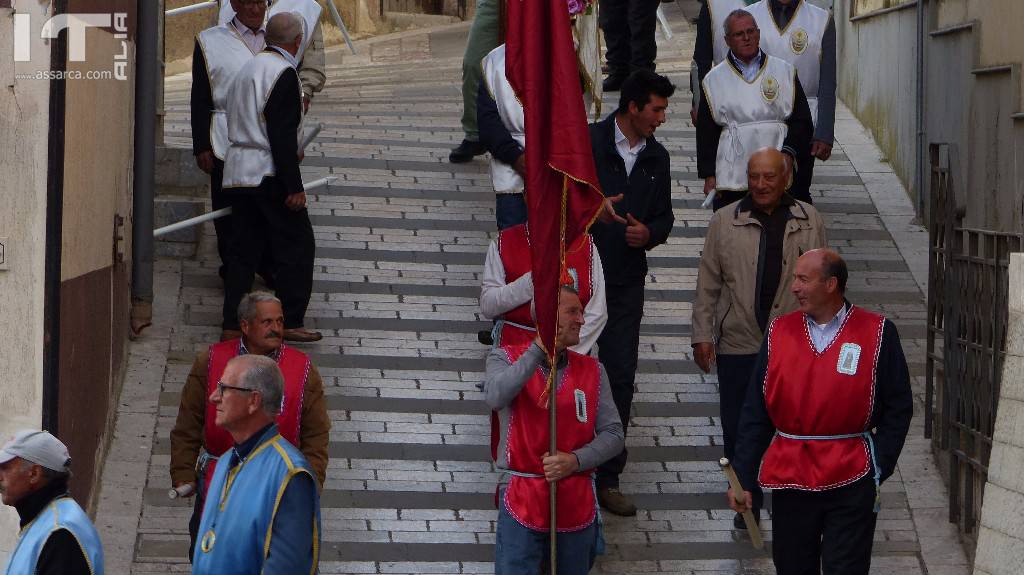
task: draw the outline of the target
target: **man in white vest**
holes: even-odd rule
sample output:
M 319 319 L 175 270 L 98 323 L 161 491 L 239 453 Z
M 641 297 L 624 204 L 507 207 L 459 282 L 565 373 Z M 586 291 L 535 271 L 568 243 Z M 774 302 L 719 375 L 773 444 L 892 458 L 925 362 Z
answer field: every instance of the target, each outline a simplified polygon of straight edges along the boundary
M 759 30 L 751 13 L 738 9 L 729 14 L 723 26 L 729 51 L 724 60 L 710 70 L 703 80 L 703 101 L 697 112 L 697 150 L 698 176 L 705 181 L 704 190 L 705 196 L 715 190 L 714 209 L 718 209 L 743 197 L 747 192 L 747 162 L 756 150 L 769 146 L 788 154 L 789 169 L 793 171 L 798 150 L 809 149 L 813 126 L 809 108 L 794 67 L 784 60 L 765 54 L 759 47 Z
M 697 73 L 692 75 L 691 79 L 692 105 L 690 113 L 692 121 L 696 124 L 696 110 L 700 100 L 700 83 L 712 67 L 724 60 L 729 49 L 725 41 L 724 25 L 725 19 L 733 10 L 745 8 L 759 0 L 703 0 L 696 24 L 697 35 L 692 59 L 696 67 Z
M 814 125 L 814 133 L 810 149 L 797 150 L 800 169 L 789 192 L 796 199 L 807 202 L 812 201 L 809 192 L 815 159 L 825 161 L 829 159 L 834 141 L 837 78 L 836 65 L 836 32 L 833 18 L 829 12 L 805 0 L 761 0 L 747 8 L 761 29 L 761 46 L 767 54 L 786 60 L 796 68 L 800 82 L 806 94 Z
M 323 336 L 302 326 L 311 293 L 315 244 L 299 167 L 299 142 L 302 120 L 302 105 L 296 58 L 302 45 L 303 18 L 297 13 L 286 12 L 274 15 L 268 22 L 266 36 L 267 48 L 249 61 L 237 74 L 228 97 L 228 132 L 230 143 L 225 159 L 223 187 L 231 202 L 234 217 L 225 283 L 222 337 L 234 335 L 239 328 L 236 311 L 241 298 L 250 291 L 255 272 L 269 244 L 271 261 L 277 277 L 276 295 L 281 301 L 284 313 L 284 340 L 309 342 L 318 340 Z
M 231 0 L 223 2 L 218 25 L 204 30 L 196 37 L 193 58 L 193 80 L 190 105 L 194 156 L 200 169 L 211 175 L 211 197 L 213 210 L 227 207 L 229 203 L 222 193 L 223 162 L 228 145 L 227 124 L 227 95 L 235 75 L 244 64 L 265 48 L 266 19 L 268 15 L 268 0 Z M 269 15 L 288 10 L 297 10 L 302 14 L 305 26 L 314 30 L 310 41 L 301 48 L 299 72 L 306 110 L 314 93 L 321 91 L 326 79 L 322 33 L 318 24 L 320 7 L 314 0 L 277 0 L 269 10 Z M 223 280 L 226 270 L 227 252 L 230 241 L 231 215 L 214 220 L 221 263 L 220 274 Z M 260 273 L 269 282 L 272 276 L 269 266 L 261 265 Z

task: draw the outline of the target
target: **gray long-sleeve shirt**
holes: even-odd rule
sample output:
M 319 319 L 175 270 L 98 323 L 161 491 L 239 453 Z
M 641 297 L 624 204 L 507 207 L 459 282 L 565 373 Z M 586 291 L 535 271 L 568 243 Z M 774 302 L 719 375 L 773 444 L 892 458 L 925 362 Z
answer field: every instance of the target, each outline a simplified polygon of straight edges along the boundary
M 501 470 L 509 468 L 506 453 L 506 436 L 511 404 L 527 382 L 539 367 L 546 376 L 548 368 L 544 351 L 534 342 L 515 363 L 510 364 L 504 350 L 493 349 L 487 357 L 485 378 L 481 385 L 484 393 L 484 400 L 491 409 L 499 412 L 500 432 L 497 467 Z M 600 390 L 594 440 L 573 452 L 578 458 L 581 470 L 592 469 L 620 453 L 624 447 L 624 431 L 615 404 L 609 400 L 612 396 L 609 380 L 603 366 L 600 366 Z M 564 368 L 567 360 L 564 355 L 559 360 L 559 376 L 564 378 Z

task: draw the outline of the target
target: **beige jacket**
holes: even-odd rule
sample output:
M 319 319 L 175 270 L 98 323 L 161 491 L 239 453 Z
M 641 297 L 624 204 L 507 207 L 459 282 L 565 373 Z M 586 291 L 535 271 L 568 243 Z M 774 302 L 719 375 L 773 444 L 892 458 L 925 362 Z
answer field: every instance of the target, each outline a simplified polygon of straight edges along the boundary
M 763 338 L 755 313 L 762 228 L 760 223 L 748 209 L 741 211 L 746 205 L 742 200 L 719 209 L 710 221 L 700 262 L 692 320 L 693 332 L 690 343 L 714 342 L 719 354 L 757 354 Z M 790 216 L 785 229 L 781 278 L 774 300 L 769 320 L 797 309 L 798 303 L 789 289 L 798 257 L 807 251 L 827 246 L 823 219 L 811 205 L 796 200 L 794 205 L 788 207 Z

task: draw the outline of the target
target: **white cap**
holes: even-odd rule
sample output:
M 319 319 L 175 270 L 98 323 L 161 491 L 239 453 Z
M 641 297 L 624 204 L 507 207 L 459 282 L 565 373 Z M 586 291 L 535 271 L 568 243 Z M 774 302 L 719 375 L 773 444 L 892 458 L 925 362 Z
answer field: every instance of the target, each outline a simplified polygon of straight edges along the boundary
M 20 431 L 0 449 L 0 464 L 6 463 L 17 457 L 54 471 L 65 473 L 69 472 L 71 461 L 67 447 L 49 432 L 29 429 Z

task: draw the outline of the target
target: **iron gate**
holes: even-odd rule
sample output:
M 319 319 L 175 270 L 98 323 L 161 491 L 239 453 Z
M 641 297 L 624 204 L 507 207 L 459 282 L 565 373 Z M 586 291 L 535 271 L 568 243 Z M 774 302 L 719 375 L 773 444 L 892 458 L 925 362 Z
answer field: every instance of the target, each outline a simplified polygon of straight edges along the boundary
M 962 225 L 965 209 L 957 205 L 951 177 L 951 148 L 946 144 L 931 144 L 930 149 L 931 166 L 930 249 L 926 375 L 926 436 L 931 437 L 933 429 L 939 433 L 938 446 L 948 454 L 949 519 L 974 541 L 981 516 L 983 490 L 987 475 L 1006 342 L 1009 253 L 1022 251 L 1022 235 L 967 228 Z

